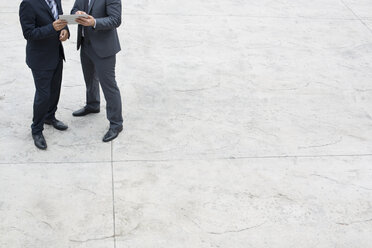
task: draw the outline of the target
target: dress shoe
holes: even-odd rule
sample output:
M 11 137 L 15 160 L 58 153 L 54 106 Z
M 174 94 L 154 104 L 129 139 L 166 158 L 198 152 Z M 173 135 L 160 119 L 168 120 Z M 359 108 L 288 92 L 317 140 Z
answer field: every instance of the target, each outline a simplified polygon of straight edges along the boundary
M 119 134 L 123 129 L 122 125 L 121 127 L 117 128 L 110 128 L 106 134 L 105 135 L 103 139 L 103 142 L 108 142 L 114 140 Z
M 38 134 L 32 134 L 32 135 L 34 142 L 35 146 L 40 149 L 42 150 L 46 150 L 47 146 L 45 139 L 42 133 Z
M 53 120 L 45 120 L 44 123 L 48 125 L 52 125 L 55 129 L 62 131 L 66 130 L 67 128 L 68 130 L 68 126 L 66 125 L 62 122 L 56 119 L 51 119 Z
M 77 117 L 84 116 L 91 113 L 99 113 L 100 111 L 100 109 L 96 110 L 93 110 L 85 107 L 83 108 L 78 110 L 72 113 L 72 115 Z

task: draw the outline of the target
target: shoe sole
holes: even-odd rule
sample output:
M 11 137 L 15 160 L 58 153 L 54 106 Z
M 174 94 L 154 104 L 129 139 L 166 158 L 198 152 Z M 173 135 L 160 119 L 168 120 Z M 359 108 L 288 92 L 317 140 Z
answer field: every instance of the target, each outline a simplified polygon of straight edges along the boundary
M 60 131 L 64 131 L 68 129 L 68 127 L 66 128 L 59 128 L 53 127 L 56 129 Z
M 46 150 L 47 148 L 48 147 L 43 148 L 45 147 L 39 147 L 35 145 L 38 149 L 42 150 Z
M 47 148 L 47 146 L 43 147 L 41 147 L 37 146 L 35 142 L 34 141 L 34 145 L 39 149 L 42 150 L 46 150 Z
M 123 130 L 123 129 L 122 127 L 120 131 L 119 129 L 119 133 L 118 131 L 117 135 L 110 139 L 106 140 L 103 139 L 102 141 L 105 142 L 109 142 L 117 138 L 119 135 Z
M 85 116 L 89 114 L 96 114 L 101 112 L 99 111 L 95 112 L 91 112 L 84 114 L 76 114 L 72 113 L 73 116 L 76 117 L 81 117 Z

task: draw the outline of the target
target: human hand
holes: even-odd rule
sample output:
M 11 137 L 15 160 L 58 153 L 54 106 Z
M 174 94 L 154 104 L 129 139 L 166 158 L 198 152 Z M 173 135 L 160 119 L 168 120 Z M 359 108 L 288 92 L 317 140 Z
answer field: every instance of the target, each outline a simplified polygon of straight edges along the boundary
M 68 30 L 64 29 L 63 29 L 60 34 L 60 41 L 64 42 L 65 41 L 68 39 L 69 34 Z
M 78 11 L 74 14 L 86 14 L 86 12 L 82 11 Z
M 95 24 L 95 20 L 93 16 L 88 15 L 87 17 L 80 17 L 76 19 L 76 22 L 81 25 L 86 26 L 94 26 Z
M 65 20 L 61 20 L 59 19 L 53 22 L 53 27 L 56 31 L 60 31 L 61 30 L 67 25 L 67 21 Z

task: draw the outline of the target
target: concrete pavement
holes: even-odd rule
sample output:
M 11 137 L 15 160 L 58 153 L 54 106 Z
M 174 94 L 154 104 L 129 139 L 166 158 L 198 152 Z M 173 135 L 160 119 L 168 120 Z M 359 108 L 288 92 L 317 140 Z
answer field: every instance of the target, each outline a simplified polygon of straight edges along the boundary
M 330 248 L 370 248 L 372 243 L 372 61 L 372 2 L 368 0 L 331 0 L 297 1 L 207 0 L 203 1 L 141 0 L 123 2 L 123 24 L 119 30 L 123 51 L 117 56 L 117 78 L 123 97 L 124 131 L 115 141 L 105 144 L 101 140 L 108 127 L 103 100 L 100 114 L 77 119 L 70 114 L 85 103 L 85 90 L 76 43 L 76 27 L 71 26 L 71 39 L 64 44 L 67 57 L 60 103 L 57 117 L 69 125 L 68 131 L 61 132 L 47 126 L 44 132 L 48 145 L 48 151 L 39 151 L 34 147 L 30 132 L 34 87 L 31 73 L 24 61 L 25 44 L 18 20 L 19 1 L 0 1 L 0 128 L 0 248 L 10 248 L 122 248 L 126 247 L 141 248 L 273 247 Z M 71 10 L 73 0 L 63 0 L 65 14 Z

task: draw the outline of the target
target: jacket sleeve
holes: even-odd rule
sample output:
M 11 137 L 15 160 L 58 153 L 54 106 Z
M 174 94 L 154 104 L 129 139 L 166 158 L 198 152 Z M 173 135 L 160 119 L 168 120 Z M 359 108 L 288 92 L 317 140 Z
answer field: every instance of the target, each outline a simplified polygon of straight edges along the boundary
M 106 0 L 106 9 L 107 17 L 100 18 L 96 18 L 96 25 L 95 30 L 99 31 L 100 30 L 108 30 L 117 28 L 121 25 L 121 21 L 122 9 L 121 0 Z
M 68 40 L 70 37 L 70 31 L 67 25 L 64 29 L 63 27 L 63 30 L 67 30 L 68 32 Z
M 27 40 L 39 40 L 47 38 L 56 35 L 57 32 L 53 27 L 52 23 L 41 27 L 36 27 L 36 16 L 34 10 L 28 1 L 23 1 L 20 6 L 19 14 L 20 18 L 20 22 L 21 24 L 24 37 Z
M 68 32 L 68 38 L 70 38 L 70 31 L 68 27 L 68 25 L 67 25 L 61 30 L 67 30 Z M 61 7 L 59 10 L 59 15 L 63 15 L 63 13 L 62 4 L 58 6 L 62 6 Z

